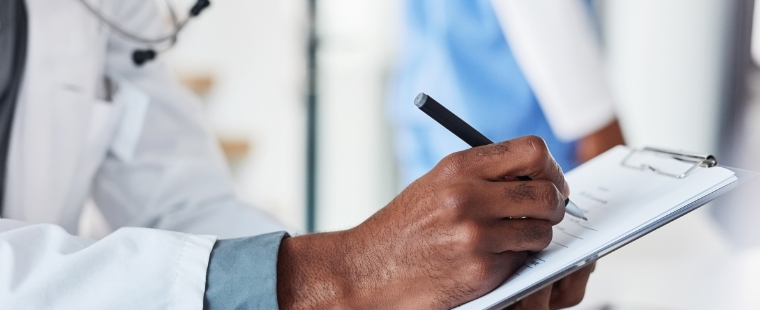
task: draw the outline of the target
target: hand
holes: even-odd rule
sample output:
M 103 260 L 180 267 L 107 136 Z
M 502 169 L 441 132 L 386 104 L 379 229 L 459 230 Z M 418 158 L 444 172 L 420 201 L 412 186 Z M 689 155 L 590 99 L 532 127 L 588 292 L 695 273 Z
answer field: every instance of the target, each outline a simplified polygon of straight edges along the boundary
M 278 301 L 282 309 L 320 309 L 331 308 L 372 309 L 448 309 L 481 296 L 498 286 L 523 264 L 529 251 L 543 250 L 551 241 L 553 225 L 559 223 L 564 215 L 564 201 L 568 191 L 562 172 L 539 137 L 530 136 L 455 153 L 445 158 L 431 171 L 413 183 L 385 207 L 362 224 L 348 231 L 300 236 L 282 240 L 278 263 Z M 515 181 L 516 176 L 530 176 L 532 181 Z
M 595 270 L 595 262 L 544 288 L 539 291 L 534 293 L 506 309 L 509 310 L 550 310 L 561 309 L 571 307 L 580 303 L 584 296 L 587 283 L 590 275 Z
M 599 130 L 579 140 L 577 144 L 577 148 L 576 152 L 577 160 L 581 163 L 585 162 L 610 149 L 615 146 L 625 143 L 624 140 L 621 129 L 617 120 L 613 120 L 611 123 Z

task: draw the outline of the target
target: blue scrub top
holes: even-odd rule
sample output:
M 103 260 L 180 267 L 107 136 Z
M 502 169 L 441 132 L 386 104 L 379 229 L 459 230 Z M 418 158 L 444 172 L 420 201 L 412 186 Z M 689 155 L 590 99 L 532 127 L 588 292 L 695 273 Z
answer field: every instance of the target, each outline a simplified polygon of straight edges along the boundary
M 390 115 L 395 131 L 395 141 L 400 171 L 401 185 L 405 186 L 434 167 L 437 162 L 450 153 L 470 147 L 416 108 L 412 102 L 419 92 L 425 92 L 494 141 L 501 141 L 532 134 L 543 138 L 557 161 L 565 172 L 575 167 L 575 143 L 560 141 L 552 132 L 534 93 L 520 69 L 505 38 L 489 0 L 408 0 L 406 4 L 407 35 L 401 47 L 402 51 L 400 66 L 391 82 L 390 103 Z

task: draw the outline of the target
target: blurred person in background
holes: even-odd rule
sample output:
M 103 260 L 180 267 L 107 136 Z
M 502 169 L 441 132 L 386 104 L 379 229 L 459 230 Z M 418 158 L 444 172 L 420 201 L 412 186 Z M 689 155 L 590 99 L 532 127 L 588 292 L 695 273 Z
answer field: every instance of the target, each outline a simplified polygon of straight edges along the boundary
M 441 158 L 455 151 L 468 148 L 463 142 L 414 107 L 412 100 L 420 91 L 429 94 L 492 140 L 499 141 L 530 134 L 543 137 L 560 166 L 567 171 L 618 144 L 623 144 L 623 137 L 614 113 L 612 96 L 606 85 L 590 5 L 585 1 L 458 0 L 450 1 L 424 0 L 406 0 L 406 39 L 401 44 L 401 56 L 396 75 L 391 87 L 390 115 L 395 128 L 396 146 L 402 186 L 408 184 L 431 169 Z
M 321 309 L 334 308 L 447 309 L 490 292 L 523 264 L 529 252 L 543 249 L 551 242 L 552 226 L 562 220 L 569 187 L 543 141 L 534 135 L 452 154 L 364 223 L 345 231 L 289 237 L 278 220 L 238 200 L 217 142 L 204 120 L 198 100 L 179 86 L 160 59 L 136 66 L 132 52 L 144 47 L 104 26 L 104 16 L 124 28 L 154 38 L 167 33 L 153 1 L 99 1 L 96 11 L 77 1 L 33 0 L 0 0 L 0 168 L 0 194 L 0 309 Z M 574 305 L 581 301 L 592 266 L 545 288 L 515 305 L 511 309 L 556 309 Z M 82 207 L 91 197 L 115 232 L 98 241 L 76 236 Z M 533 181 L 491 182 L 515 176 L 530 176 Z M 522 197 L 527 189 L 533 199 Z

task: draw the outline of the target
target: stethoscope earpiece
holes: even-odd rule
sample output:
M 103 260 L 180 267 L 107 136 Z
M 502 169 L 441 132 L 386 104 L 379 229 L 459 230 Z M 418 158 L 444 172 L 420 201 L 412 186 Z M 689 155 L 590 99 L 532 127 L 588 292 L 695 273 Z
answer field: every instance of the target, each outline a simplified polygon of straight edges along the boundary
M 210 5 L 210 1 L 206 0 L 198 0 L 195 4 L 191 9 L 190 12 L 190 16 L 194 16 L 193 17 L 197 16 L 205 9 Z
M 178 21 L 173 7 L 170 2 L 166 1 L 173 22 L 174 28 L 171 34 L 162 37 L 154 38 L 146 38 L 131 32 L 121 27 L 115 22 L 107 17 L 99 10 L 85 0 L 79 0 L 96 18 L 108 26 L 112 29 L 126 38 L 141 44 L 149 45 L 152 48 L 144 49 L 137 49 L 132 54 L 132 61 L 138 67 L 156 58 L 158 54 L 171 48 L 176 42 L 178 35 L 190 19 L 199 15 L 205 9 L 210 6 L 210 0 L 197 0 L 190 10 L 188 17 L 182 21 Z M 152 46 L 169 41 L 169 46 L 160 51 L 157 50 Z
M 154 59 L 157 55 L 156 51 L 152 49 L 149 49 L 145 50 L 135 50 L 132 55 L 132 59 L 135 65 L 139 67 L 140 66 L 149 61 Z

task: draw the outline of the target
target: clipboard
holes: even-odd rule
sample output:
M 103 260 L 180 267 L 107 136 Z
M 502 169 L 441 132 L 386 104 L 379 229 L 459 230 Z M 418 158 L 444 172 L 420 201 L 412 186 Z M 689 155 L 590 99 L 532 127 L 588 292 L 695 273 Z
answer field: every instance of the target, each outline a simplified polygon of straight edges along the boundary
M 640 180 L 651 180 L 663 182 L 675 187 L 681 184 L 695 184 L 699 178 L 705 191 L 696 188 L 692 190 L 699 193 L 672 207 L 660 206 L 665 212 L 618 236 L 614 237 L 612 241 L 571 259 L 559 269 L 549 271 L 543 270 L 533 281 L 527 280 L 521 272 L 534 272 L 530 263 L 518 271 L 500 287 L 482 297 L 461 306 L 455 309 L 503 309 L 546 286 L 551 284 L 595 261 L 721 196 L 732 189 L 756 177 L 757 173 L 738 169 L 719 166 L 716 157 L 711 155 L 683 152 L 648 147 L 640 149 L 632 149 L 622 146 L 618 146 L 593 160 L 568 173 L 567 178 L 571 186 L 571 197 L 589 217 L 589 221 L 593 221 L 593 213 L 584 209 L 583 200 L 574 198 L 573 176 L 576 170 L 582 170 L 577 177 L 593 176 L 595 171 L 616 175 L 611 170 L 616 170 L 623 175 L 634 176 Z M 558 232 L 567 221 L 577 221 L 576 225 L 583 225 L 580 220 L 567 218 L 555 228 L 553 243 L 562 232 Z M 564 251 L 570 255 L 577 255 L 567 249 L 558 248 L 554 254 L 550 253 L 548 257 L 559 257 Z M 510 281 L 522 281 L 530 284 L 518 289 L 510 288 Z M 657 194 L 643 191 L 639 193 L 634 191 L 625 193 L 626 197 L 638 195 Z M 544 259 L 534 257 L 541 261 L 533 260 L 537 271 Z M 639 210 L 623 209 L 623 212 L 637 213 Z M 714 180 L 709 179 L 707 174 L 715 174 Z M 651 201 L 658 202 L 658 197 L 652 196 Z M 669 203 L 678 200 L 669 198 Z M 693 177 L 694 181 L 686 181 Z M 622 218 L 618 213 L 617 218 Z

